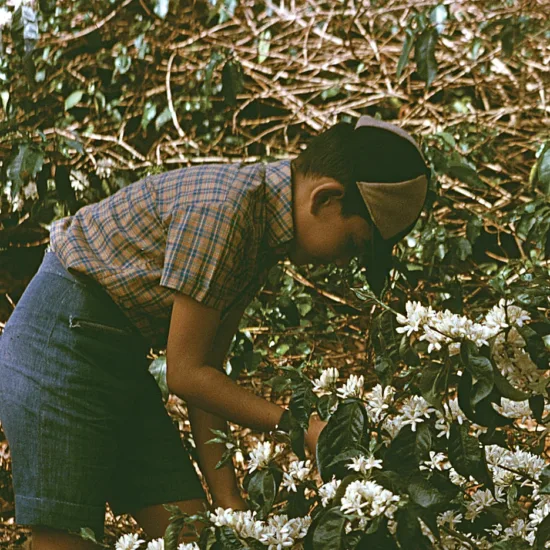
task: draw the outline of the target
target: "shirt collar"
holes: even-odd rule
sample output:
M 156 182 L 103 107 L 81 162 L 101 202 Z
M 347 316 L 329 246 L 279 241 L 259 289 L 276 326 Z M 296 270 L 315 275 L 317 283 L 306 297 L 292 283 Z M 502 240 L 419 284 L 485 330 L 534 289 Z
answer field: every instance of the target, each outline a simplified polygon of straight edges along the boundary
M 268 243 L 269 247 L 275 248 L 291 240 L 294 236 L 292 202 L 291 160 L 283 160 L 266 164 L 265 171 L 266 207 L 266 223 Z

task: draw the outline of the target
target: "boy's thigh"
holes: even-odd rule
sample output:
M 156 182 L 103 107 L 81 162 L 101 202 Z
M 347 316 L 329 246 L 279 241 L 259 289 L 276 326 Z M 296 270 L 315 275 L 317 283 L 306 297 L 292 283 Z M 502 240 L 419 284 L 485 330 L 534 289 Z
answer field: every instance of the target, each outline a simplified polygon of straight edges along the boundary
M 0 338 L 0 418 L 10 446 L 17 522 L 21 524 L 49 527 L 79 532 L 82 527 L 92 528 L 98 537 L 102 536 L 106 498 L 115 474 L 122 417 L 132 400 L 136 387 L 130 372 L 146 371 L 145 356 L 137 357 L 131 334 L 119 321 L 114 325 L 103 325 L 104 319 L 94 319 L 94 311 L 100 311 L 102 316 L 111 305 L 107 299 L 103 307 L 102 296 L 65 277 L 39 272 L 21 299 Z M 89 320 L 88 325 L 74 320 Z
M 207 500 L 199 477 L 187 450 L 183 445 L 177 425 L 170 419 L 163 402 L 161 392 L 152 375 L 146 373 L 141 382 L 142 390 L 135 400 L 131 412 L 126 418 L 126 424 L 122 428 L 118 436 L 119 450 L 114 480 L 108 501 L 115 514 L 132 513 L 154 506 L 177 502 L 187 502 L 195 500 Z

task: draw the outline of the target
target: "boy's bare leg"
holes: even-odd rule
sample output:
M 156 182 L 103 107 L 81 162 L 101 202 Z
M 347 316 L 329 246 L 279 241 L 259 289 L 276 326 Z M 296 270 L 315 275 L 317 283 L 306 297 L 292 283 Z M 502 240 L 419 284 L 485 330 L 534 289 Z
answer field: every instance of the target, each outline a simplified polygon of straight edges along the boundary
M 83 539 L 77 535 L 70 534 L 65 531 L 44 527 L 32 527 L 31 550 L 100 550 L 99 546 L 89 541 Z
M 158 538 L 163 537 L 165 531 L 169 524 L 170 513 L 165 509 L 163 505 L 153 505 L 131 513 L 134 518 L 144 530 L 149 538 Z M 191 515 L 202 512 L 209 507 L 205 499 L 196 499 L 169 503 L 177 506 L 184 512 Z M 192 542 L 196 539 L 192 537 L 181 537 L 180 542 Z M 204 524 L 198 521 L 195 526 L 199 532 L 204 528 Z

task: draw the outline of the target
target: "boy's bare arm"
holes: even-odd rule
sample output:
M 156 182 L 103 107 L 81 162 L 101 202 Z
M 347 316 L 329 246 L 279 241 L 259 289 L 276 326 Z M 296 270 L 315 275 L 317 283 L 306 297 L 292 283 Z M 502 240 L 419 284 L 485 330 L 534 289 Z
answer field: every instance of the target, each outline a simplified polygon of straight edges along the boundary
M 214 347 L 217 332 L 220 325 L 220 314 L 216 309 L 210 308 L 183 294 L 177 294 L 174 301 L 167 348 L 167 381 L 170 391 L 186 400 L 191 407 L 196 406 L 205 411 L 242 425 L 261 431 L 270 431 L 276 426 L 280 419 L 283 409 L 250 392 L 239 386 L 222 372 L 212 366 L 211 351 Z
M 233 466 L 231 462 L 219 469 L 215 468 L 216 464 L 220 461 L 225 450 L 224 444 L 206 444 L 214 435 L 212 429 L 227 431 L 227 421 L 194 405 L 188 405 L 191 426 L 198 453 L 202 472 L 206 479 L 215 505 L 234 508 L 238 507 L 241 497 Z M 244 305 L 231 311 L 227 317 L 219 327 L 209 359 L 210 364 L 218 369 L 222 368 L 232 339 L 238 328 L 239 322 L 244 312 Z

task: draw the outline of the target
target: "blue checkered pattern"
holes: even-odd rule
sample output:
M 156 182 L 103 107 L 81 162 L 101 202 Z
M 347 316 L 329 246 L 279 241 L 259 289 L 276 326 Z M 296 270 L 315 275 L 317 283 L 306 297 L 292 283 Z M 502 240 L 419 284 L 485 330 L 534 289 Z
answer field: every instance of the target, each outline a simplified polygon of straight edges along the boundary
M 102 286 L 144 336 L 157 346 L 165 346 L 174 291 L 181 292 L 208 306 L 224 312 L 238 302 L 250 300 L 264 281 L 268 267 L 276 261 L 275 249 L 293 238 L 291 174 L 290 161 L 284 160 L 266 164 L 238 165 L 207 165 L 176 170 L 145 178 L 123 189 L 107 199 L 80 209 L 74 216 L 54 222 L 51 229 L 51 246 L 66 268 L 88 275 Z

